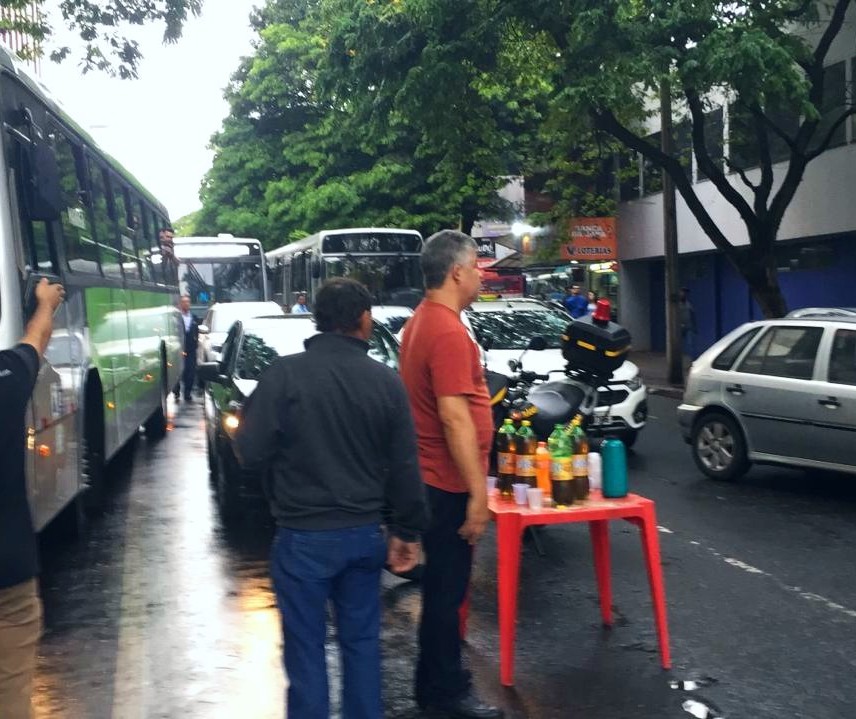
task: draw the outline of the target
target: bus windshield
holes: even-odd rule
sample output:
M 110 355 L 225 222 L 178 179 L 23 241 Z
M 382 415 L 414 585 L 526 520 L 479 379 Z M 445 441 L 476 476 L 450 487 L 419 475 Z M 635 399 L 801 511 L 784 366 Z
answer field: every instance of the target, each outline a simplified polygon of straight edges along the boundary
M 215 302 L 246 301 L 264 301 L 264 277 L 261 261 L 254 258 L 250 260 L 212 260 L 198 259 L 182 261 L 179 266 L 180 293 L 190 295 L 191 306 L 208 306 Z
M 368 288 L 376 304 L 404 305 L 414 307 L 419 301 L 423 293 L 422 273 L 418 256 L 378 255 L 356 255 L 336 256 L 326 255 L 324 259 L 326 270 L 326 278 L 347 277 L 357 280 Z

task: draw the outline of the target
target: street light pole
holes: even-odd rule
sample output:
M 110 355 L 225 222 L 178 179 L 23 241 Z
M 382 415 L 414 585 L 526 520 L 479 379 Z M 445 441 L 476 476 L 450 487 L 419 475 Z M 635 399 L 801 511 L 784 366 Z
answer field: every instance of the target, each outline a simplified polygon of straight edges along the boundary
M 667 339 L 666 350 L 669 383 L 675 385 L 683 384 L 683 354 L 680 328 L 678 286 L 678 253 L 675 186 L 671 177 L 664 167 L 662 171 L 663 187 L 664 261 L 665 268 L 666 314 Z M 663 153 L 671 157 L 674 153 L 670 81 L 664 76 L 660 86 L 661 146 Z

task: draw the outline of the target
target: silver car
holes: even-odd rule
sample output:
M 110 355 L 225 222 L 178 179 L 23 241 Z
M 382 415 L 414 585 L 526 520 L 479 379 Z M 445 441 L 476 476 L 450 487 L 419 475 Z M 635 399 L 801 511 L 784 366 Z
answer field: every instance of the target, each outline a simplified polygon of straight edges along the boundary
M 685 440 L 690 444 L 697 467 L 710 478 L 732 480 L 746 472 L 751 462 L 781 464 L 809 468 L 818 468 L 856 474 L 856 317 L 789 318 L 748 323 L 730 333 L 703 353 L 692 365 L 678 417 Z

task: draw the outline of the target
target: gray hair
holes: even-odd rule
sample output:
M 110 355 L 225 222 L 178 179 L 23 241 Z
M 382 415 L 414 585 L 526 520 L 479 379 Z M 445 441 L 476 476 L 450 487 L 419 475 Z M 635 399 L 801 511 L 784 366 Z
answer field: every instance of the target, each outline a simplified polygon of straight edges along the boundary
M 428 290 L 441 288 L 448 274 L 455 264 L 463 264 L 467 259 L 468 252 L 477 250 L 477 244 L 473 238 L 459 231 L 446 229 L 439 231 L 425 240 L 421 256 L 421 266 L 424 276 L 425 288 Z

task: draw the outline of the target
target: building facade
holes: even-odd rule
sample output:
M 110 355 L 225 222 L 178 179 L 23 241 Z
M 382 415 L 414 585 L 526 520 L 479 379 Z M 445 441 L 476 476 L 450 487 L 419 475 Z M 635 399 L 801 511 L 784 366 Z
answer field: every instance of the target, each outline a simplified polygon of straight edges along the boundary
M 805 176 L 783 219 L 775 248 L 780 282 L 789 309 L 810 306 L 856 306 L 856 203 L 852 192 L 856 184 L 856 120 L 851 116 L 835 134 L 829 149 L 808 165 Z M 656 170 L 634 157 L 639 166 L 638 180 L 623 183 L 618 213 L 618 229 L 622 306 L 620 320 L 630 329 L 637 349 L 663 351 L 666 343 L 663 244 L 662 182 Z M 700 351 L 741 323 L 762 317 L 746 284 L 734 268 L 715 248 L 679 195 L 677 201 L 680 286 L 688 288 L 697 319 L 696 349 Z M 826 68 L 825 116 L 817 135 L 824 136 L 823 125 L 852 105 L 856 76 L 856 13 L 851 5 L 850 16 L 829 52 Z M 729 240 L 737 246 L 749 246 L 745 226 L 736 211 L 699 172 L 694 157 L 687 156 L 688 170 L 692 175 L 697 195 Z M 738 145 L 735 130 L 741 118 L 725 103 L 710 113 L 710 126 L 718 129 L 720 151 L 724 156 L 748 158 L 754 148 Z M 688 143 L 687 126 L 677 123 L 675 134 L 677 144 Z M 750 192 L 736 175 L 730 174 L 731 184 L 749 199 Z M 788 168 L 784 160 L 773 167 L 777 184 Z M 786 147 L 773 148 L 773 158 L 786 159 Z M 756 168 L 746 171 L 750 181 L 757 182 L 761 171 Z

